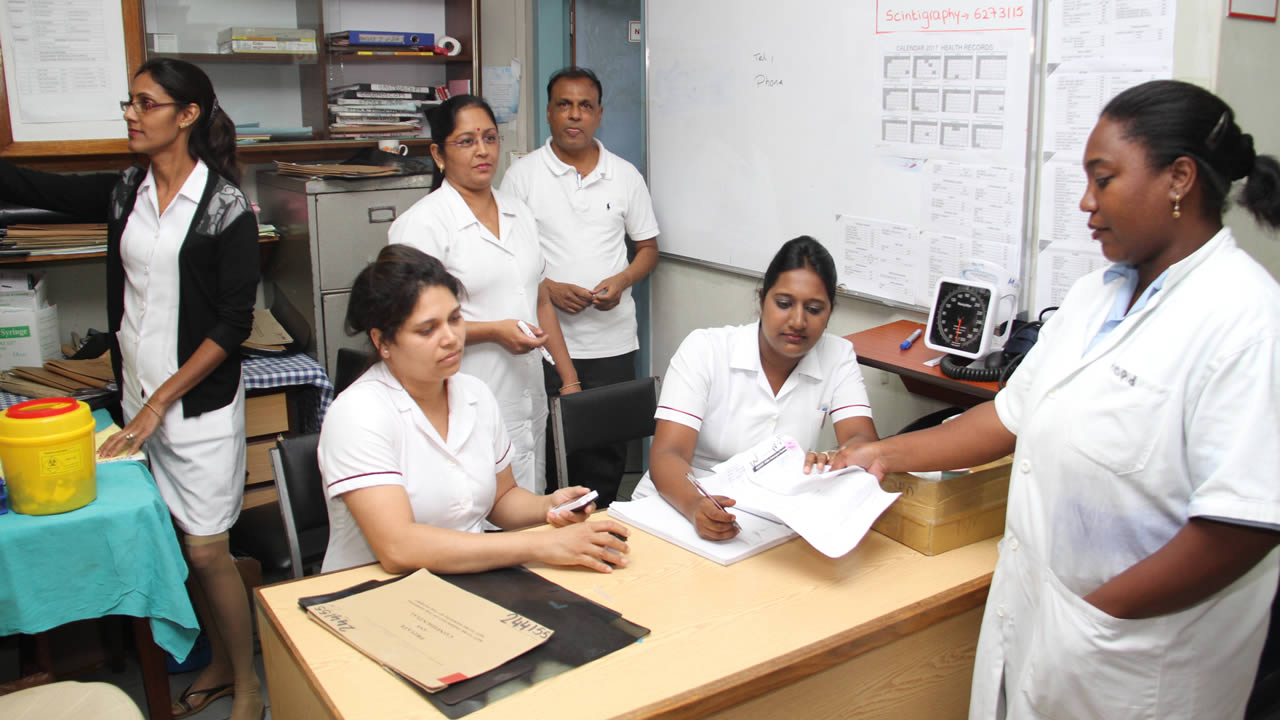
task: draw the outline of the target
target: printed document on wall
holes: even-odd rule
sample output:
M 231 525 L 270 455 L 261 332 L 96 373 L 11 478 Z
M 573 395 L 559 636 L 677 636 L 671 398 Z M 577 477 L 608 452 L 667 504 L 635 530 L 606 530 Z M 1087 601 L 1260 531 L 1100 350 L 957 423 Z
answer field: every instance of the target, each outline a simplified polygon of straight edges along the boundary
M 928 249 L 921 244 L 918 231 L 914 226 L 840 214 L 836 218 L 835 236 L 839 240 L 834 253 L 837 263 L 838 283 L 843 289 L 871 295 L 904 304 L 925 307 L 929 304 L 927 293 Z
M 877 145 L 885 152 L 919 158 L 940 157 L 1014 165 L 1022 163 L 1026 146 L 1029 67 L 1025 33 L 961 33 L 942 35 L 923 33 L 880 35 L 880 54 L 877 67 L 879 114 Z
M 0 30 L 13 140 L 19 141 L 99 139 L 126 137 L 126 128 L 117 102 L 129 97 L 121 2 L 117 0 L 61 0 L 52 3 L 35 0 L 1 0 L 0 5 Z

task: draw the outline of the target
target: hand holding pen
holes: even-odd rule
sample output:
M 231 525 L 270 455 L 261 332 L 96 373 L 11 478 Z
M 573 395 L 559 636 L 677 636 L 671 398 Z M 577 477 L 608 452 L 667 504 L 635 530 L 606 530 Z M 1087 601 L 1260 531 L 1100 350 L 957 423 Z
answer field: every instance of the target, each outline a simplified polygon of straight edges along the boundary
M 722 496 L 711 496 L 696 479 L 690 471 L 685 477 L 703 498 L 697 505 L 692 521 L 699 536 L 712 540 L 727 540 L 733 538 L 741 531 L 741 527 L 737 522 L 735 516 L 727 512 L 726 508 L 735 504 L 733 499 Z

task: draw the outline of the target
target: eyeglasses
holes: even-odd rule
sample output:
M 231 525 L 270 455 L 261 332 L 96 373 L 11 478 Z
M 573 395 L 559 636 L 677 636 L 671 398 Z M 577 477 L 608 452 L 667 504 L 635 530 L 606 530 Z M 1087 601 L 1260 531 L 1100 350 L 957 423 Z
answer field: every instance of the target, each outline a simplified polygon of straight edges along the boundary
M 466 150 L 473 148 L 477 143 L 477 139 L 473 136 L 469 135 L 455 140 L 444 140 L 443 144 L 452 145 L 460 149 Z M 484 134 L 481 138 L 484 144 L 491 147 L 496 146 L 501 142 L 502 136 L 497 133 Z
M 132 101 L 126 100 L 119 101 L 120 108 L 122 112 L 127 112 L 131 106 L 138 115 L 147 113 L 156 108 L 166 106 L 174 106 L 182 104 L 177 102 L 157 102 L 144 98 Z

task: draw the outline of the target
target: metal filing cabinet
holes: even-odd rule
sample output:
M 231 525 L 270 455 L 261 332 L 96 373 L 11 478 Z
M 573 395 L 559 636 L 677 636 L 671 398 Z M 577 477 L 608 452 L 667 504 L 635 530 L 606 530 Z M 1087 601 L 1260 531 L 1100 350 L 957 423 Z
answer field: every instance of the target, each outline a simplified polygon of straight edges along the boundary
M 263 170 L 257 176 L 258 200 L 263 221 L 276 225 L 282 236 L 271 265 L 265 270 L 280 296 L 272 304 L 285 301 L 309 324 L 312 336 L 306 351 L 325 366 L 331 377 L 336 373 L 338 349 L 344 347 L 367 348 L 364 337 L 347 337 L 344 324 L 350 289 L 355 276 L 387 244 L 387 232 L 392 221 L 430 191 L 430 175 L 423 175 L 355 180 L 298 178 Z

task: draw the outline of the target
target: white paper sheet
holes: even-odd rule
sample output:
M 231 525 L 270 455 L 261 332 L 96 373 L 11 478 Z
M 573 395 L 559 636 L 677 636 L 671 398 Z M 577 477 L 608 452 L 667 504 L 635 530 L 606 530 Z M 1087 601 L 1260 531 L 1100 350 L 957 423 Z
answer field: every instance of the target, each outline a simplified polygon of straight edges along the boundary
M 0 32 L 14 141 L 63 140 L 125 137 L 125 125 L 117 102 L 128 98 L 128 81 L 125 59 L 121 4 L 110 0 L 60 0 L 56 2 L 35 2 L 31 0 L 4 0 L 0 5 Z
M 874 522 L 897 498 L 900 494 L 883 492 L 876 477 L 859 468 L 848 468 L 828 472 L 804 474 L 803 467 L 806 451 L 788 436 L 776 436 L 716 466 L 714 475 L 700 481 L 709 492 L 733 498 L 738 504 L 734 507 L 750 512 L 761 512 L 782 521 L 823 554 L 833 558 L 844 556 L 859 543 Z

